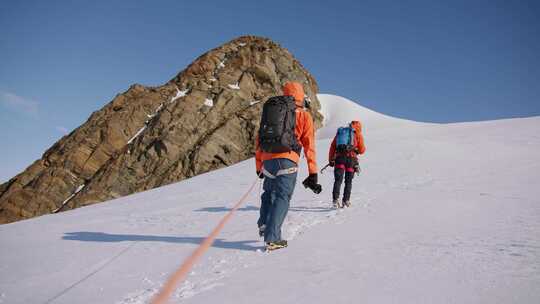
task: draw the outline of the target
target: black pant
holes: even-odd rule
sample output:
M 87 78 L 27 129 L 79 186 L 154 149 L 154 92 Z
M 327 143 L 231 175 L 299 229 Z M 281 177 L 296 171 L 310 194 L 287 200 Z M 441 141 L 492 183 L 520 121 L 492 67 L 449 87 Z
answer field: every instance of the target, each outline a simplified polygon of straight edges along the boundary
M 350 199 L 351 192 L 352 186 L 352 181 L 354 176 L 354 172 L 346 172 L 345 170 L 341 169 L 335 169 L 334 172 L 335 182 L 334 180 L 333 195 L 333 200 L 335 200 L 339 199 L 340 194 L 340 190 L 343 179 L 345 176 L 345 184 L 343 196 L 343 201 L 349 201 Z
M 354 168 L 357 162 L 356 158 L 344 157 L 340 157 L 338 156 L 335 161 L 334 176 L 335 178 L 333 190 L 333 200 L 339 199 L 341 185 L 343 181 L 343 178 L 345 178 L 345 184 L 343 196 L 343 201 L 349 201 L 351 193 L 352 186 L 352 182 L 355 173 Z

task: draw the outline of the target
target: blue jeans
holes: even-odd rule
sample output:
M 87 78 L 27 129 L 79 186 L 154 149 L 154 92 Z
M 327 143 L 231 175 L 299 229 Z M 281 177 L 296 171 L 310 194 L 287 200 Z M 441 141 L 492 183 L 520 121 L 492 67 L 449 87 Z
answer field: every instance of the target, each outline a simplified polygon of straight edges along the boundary
M 281 227 L 287 214 L 289 207 L 289 203 L 295 187 L 296 182 L 297 172 L 277 176 L 273 178 L 265 176 L 263 187 L 264 192 L 261 196 L 261 201 L 260 216 L 258 222 L 258 226 L 266 225 L 264 232 L 264 238 L 265 242 L 273 242 L 281 240 Z M 278 158 L 264 161 L 263 166 L 269 173 L 275 176 L 279 170 L 297 167 L 297 164 L 288 159 L 282 158 Z

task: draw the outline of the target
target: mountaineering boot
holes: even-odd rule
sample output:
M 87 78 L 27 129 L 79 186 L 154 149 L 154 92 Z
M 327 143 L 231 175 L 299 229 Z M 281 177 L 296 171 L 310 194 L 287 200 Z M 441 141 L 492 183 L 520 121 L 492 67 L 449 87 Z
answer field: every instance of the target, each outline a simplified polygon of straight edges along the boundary
M 351 205 L 350 201 L 343 201 L 343 207 L 350 207 Z
M 264 233 L 266 226 L 264 223 L 263 225 L 259 226 L 258 231 L 260 237 L 264 237 Z
M 342 206 L 339 200 L 338 199 L 334 199 L 333 202 L 333 207 L 336 208 L 341 208 Z
M 284 248 L 288 246 L 287 241 L 285 240 L 278 240 L 280 241 L 271 242 L 267 242 L 266 245 L 266 251 L 272 251 L 278 249 Z

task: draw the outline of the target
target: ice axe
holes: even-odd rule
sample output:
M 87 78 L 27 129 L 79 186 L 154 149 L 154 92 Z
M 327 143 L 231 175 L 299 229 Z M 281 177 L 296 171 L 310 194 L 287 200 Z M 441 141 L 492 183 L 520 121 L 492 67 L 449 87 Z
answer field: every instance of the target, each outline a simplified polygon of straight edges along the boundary
M 358 166 L 355 166 L 355 172 L 358 177 L 359 175 L 361 171 L 361 170 L 360 166 L 356 165 Z M 330 163 L 329 163 L 323 167 L 320 171 L 321 174 L 323 174 L 323 172 L 326 168 L 330 166 Z
M 361 169 L 359 165 L 356 165 L 355 168 L 356 175 L 359 176 L 361 171 Z
M 326 164 L 320 171 L 321 174 L 323 174 L 323 172 L 326 168 L 330 166 L 330 163 Z

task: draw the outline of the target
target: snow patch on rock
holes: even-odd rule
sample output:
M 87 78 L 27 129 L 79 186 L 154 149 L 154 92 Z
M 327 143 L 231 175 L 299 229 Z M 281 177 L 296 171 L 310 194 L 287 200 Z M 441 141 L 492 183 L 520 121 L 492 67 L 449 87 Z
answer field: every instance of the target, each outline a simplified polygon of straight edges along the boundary
M 138 130 L 128 141 L 127 143 L 128 145 L 132 143 L 147 127 L 146 122 L 145 125 Z
M 214 103 L 212 99 L 207 99 L 209 98 L 205 99 L 204 105 L 209 107 L 213 107 Z
M 85 187 L 85 184 L 81 184 L 83 185 L 79 185 L 73 193 L 67 198 L 62 202 L 61 206 L 54 210 L 53 213 L 55 213 L 62 209 L 69 201 Z
M 234 83 L 236 84 L 230 84 L 227 86 L 231 89 L 236 90 L 240 90 L 240 88 L 239 83 Z
M 188 89 L 183 90 L 179 90 L 177 87 L 177 92 L 175 96 L 170 100 L 170 103 L 172 103 L 176 101 L 178 99 L 187 95 L 188 91 Z

